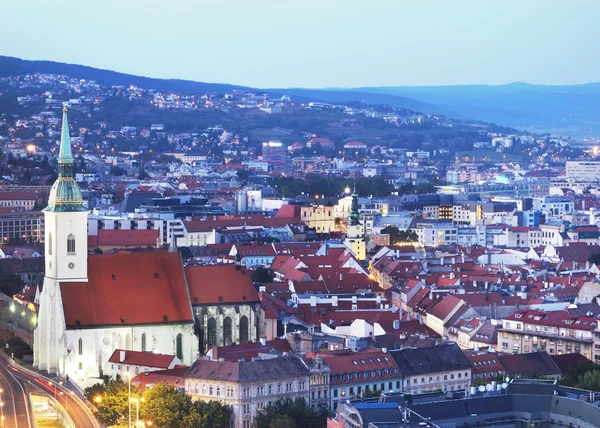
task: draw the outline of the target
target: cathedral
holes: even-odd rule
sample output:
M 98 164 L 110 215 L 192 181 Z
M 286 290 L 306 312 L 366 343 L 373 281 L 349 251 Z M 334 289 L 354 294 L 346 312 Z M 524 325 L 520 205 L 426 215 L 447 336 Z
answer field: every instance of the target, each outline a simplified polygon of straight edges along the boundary
M 45 222 L 45 277 L 40 299 L 40 309 L 37 327 L 34 334 L 34 367 L 61 376 L 67 375 L 80 386 L 87 386 L 91 379 L 102 375 L 104 365 L 116 348 L 176 355 L 185 365 L 191 365 L 198 358 L 199 344 L 195 332 L 194 317 L 184 268 L 178 253 L 162 252 L 149 252 L 107 255 L 88 255 L 87 240 L 87 210 L 84 205 L 80 188 L 73 178 L 73 157 L 71 149 L 66 107 L 63 111 L 62 129 L 58 162 L 58 177 L 51 190 L 47 207 L 43 210 Z

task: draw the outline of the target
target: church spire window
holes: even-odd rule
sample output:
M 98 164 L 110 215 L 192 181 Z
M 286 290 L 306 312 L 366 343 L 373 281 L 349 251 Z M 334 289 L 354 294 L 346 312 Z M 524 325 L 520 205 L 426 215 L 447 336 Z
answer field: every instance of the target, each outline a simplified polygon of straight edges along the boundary
M 48 242 L 48 254 L 51 255 L 52 255 L 52 246 L 53 242 L 52 237 L 52 232 L 49 233 Z
M 67 238 L 67 254 L 70 255 L 74 255 L 76 254 L 75 249 L 75 237 L 73 234 L 69 234 Z

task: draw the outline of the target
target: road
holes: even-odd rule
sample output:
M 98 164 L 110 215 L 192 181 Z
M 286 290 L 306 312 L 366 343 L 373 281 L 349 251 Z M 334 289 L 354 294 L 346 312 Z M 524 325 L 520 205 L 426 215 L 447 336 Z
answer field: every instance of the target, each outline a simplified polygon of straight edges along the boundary
M 4 418 L 4 428 L 31 428 L 34 426 L 31 419 L 32 415 L 32 411 L 30 407 L 30 403 L 24 380 L 18 378 L 9 367 L 8 362 L 5 358 L 0 358 L 0 388 L 2 388 L 2 400 L 4 404 L 2 410 Z
M 55 396 L 57 400 L 67 411 L 75 427 L 95 428 L 99 428 L 99 424 L 84 401 L 72 391 L 41 375 L 18 365 L 9 363 L 9 358 L 3 355 L 0 358 L 0 374 L 6 372 L 17 384 L 21 383 L 22 388 L 25 383 L 29 383 L 39 388 L 45 392 L 50 396 Z M 32 427 L 18 421 L 18 428 Z M 23 390 L 20 395 L 25 395 Z M 18 408 L 16 413 L 20 415 Z M 30 402 L 26 400 L 27 405 Z M 10 427 L 7 424 L 6 428 Z

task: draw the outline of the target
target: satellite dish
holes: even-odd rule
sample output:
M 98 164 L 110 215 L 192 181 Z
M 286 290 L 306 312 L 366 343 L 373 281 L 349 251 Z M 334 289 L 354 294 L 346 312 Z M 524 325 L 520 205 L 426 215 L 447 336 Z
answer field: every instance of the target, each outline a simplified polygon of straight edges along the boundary
M 481 392 L 485 392 L 486 388 L 486 387 L 482 385 L 480 386 L 479 387 L 479 391 Z
M 491 384 L 487 384 L 485 387 L 486 390 L 488 391 L 492 391 L 493 389 L 493 388 Z
M 505 383 L 501 383 L 503 384 L 501 385 L 502 389 L 506 389 L 508 385 L 506 382 Z

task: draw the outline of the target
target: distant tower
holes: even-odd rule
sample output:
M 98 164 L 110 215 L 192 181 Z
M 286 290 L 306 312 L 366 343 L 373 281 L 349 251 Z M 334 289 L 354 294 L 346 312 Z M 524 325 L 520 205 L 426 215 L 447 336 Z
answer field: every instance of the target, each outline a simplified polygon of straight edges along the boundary
M 40 297 L 40 311 L 34 337 L 34 365 L 41 370 L 46 370 L 51 373 L 60 373 L 64 371 L 65 360 L 66 338 L 60 286 L 60 282 L 71 282 L 88 283 L 87 262 L 87 221 L 88 211 L 84 205 L 80 188 L 73 178 L 73 165 L 66 106 L 63 111 L 61 140 L 58 161 L 58 177 L 50 191 L 48 206 L 44 209 L 45 233 L 45 272 L 44 285 Z
M 366 256 L 366 244 L 364 236 L 364 229 L 360 222 L 360 217 L 358 201 L 358 195 L 356 192 L 356 187 L 354 186 L 352 197 L 351 209 L 348 215 L 349 221 L 348 223 L 347 234 L 344 244 L 351 249 L 355 256 L 359 260 L 365 260 Z

